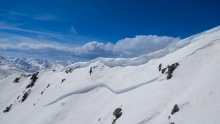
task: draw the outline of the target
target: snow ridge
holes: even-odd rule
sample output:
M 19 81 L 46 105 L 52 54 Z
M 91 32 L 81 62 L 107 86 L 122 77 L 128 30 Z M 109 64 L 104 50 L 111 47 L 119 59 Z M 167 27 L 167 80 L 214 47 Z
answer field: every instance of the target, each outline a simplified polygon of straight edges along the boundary
M 110 91 L 115 94 L 120 94 L 131 91 L 132 90 L 136 89 L 142 86 L 153 82 L 158 80 L 161 76 L 157 76 L 159 77 L 156 77 L 148 81 L 132 86 L 122 89 L 115 89 L 111 87 L 104 83 L 100 83 L 95 85 L 85 87 L 85 88 L 74 91 L 63 95 L 51 102 L 45 105 L 46 106 L 48 106 L 57 102 L 58 101 L 70 96 L 76 94 L 81 94 L 86 93 L 97 88 L 106 88 Z
M 212 29 L 189 37 L 185 39 L 178 41 L 175 42 L 171 44 L 165 48 L 161 50 L 148 54 L 133 58 L 102 58 L 102 57 L 94 59 L 88 62 L 81 62 L 75 63 L 71 65 L 65 67 L 64 70 L 70 68 L 74 68 L 78 67 L 82 68 L 90 65 L 90 64 L 95 62 L 98 61 L 102 62 L 104 64 L 109 67 L 122 66 L 120 67 L 131 66 L 136 66 L 141 65 L 146 63 L 152 59 L 156 59 L 161 58 L 167 55 L 190 44 L 194 42 L 199 42 L 198 38 L 201 36 L 207 35 L 218 32 L 220 31 L 220 26 L 217 27 Z

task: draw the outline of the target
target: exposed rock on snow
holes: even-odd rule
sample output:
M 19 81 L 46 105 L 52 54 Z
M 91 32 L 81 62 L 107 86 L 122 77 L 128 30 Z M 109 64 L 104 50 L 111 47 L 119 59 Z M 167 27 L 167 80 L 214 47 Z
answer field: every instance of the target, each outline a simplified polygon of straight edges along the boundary
M 26 89 L 29 88 L 33 87 L 35 83 L 38 78 L 37 76 L 39 72 L 35 73 L 34 73 L 31 78 L 31 81 L 29 85 L 27 85 Z
M 12 82 L 15 83 L 19 83 L 20 81 L 20 77 L 16 77 L 14 81 Z
M 9 107 L 5 107 L 7 108 L 2 112 L 6 113 L 4 112 L 9 112 L 11 109 L 12 103 Z
M 173 115 L 175 113 L 179 111 L 179 106 L 178 108 L 177 104 L 175 104 L 172 110 L 171 114 Z
M 29 91 L 25 92 L 21 100 L 21 102 L 24 102 L 27 98 L 31 92 L 31 90 L 27 90 Z
M 117 108 L 113 113 L 113 114 L 115 117 L 115 118 L 112 123 L 113 124 L 115 124 L 116 120 L 122 115 L 122 111 L 121 113 L 122 109 L 121 108 Z
M 67 79 L 62 79 L 61 83 L 62 83 Z

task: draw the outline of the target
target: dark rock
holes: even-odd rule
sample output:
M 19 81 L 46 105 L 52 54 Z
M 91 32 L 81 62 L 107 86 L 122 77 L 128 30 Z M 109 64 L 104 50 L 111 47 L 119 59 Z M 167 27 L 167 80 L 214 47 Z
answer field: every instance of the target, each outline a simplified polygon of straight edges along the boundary
M 112 123 L 112 124 L 116 124 L 115 123 L 117 119 L 118 118 L 115 118 Z
M 67 79 L 62 79 L 61 83 L 62 83 Z
M 161 70 L 161 71 L 163 75 L 166 70 L 167 69 L 169 70 L 166 72 L 167 76 L 167 80 L 172 78 L 173 75 L 172 75 L 174 71 L 177 67 L 178 65 L 179 67 L 179 63 L 175 63 L 170 66 L 169 65 L 165 68 Z
M 174 122 L 170 122 L 170 124 L 174 124 Z
M 48 84 L 47 88 L 51 85 L 49 84 Z
M 30 77 L 32 75 L 30 74 L 28 75 L 24 76 L 26 77 Z
M 167 76 L 167 80 L 172 78 L 172 74 L 170 73 L 168 73 Z
M 16 77 L 13 82 L 14 83 L 19 83 L 20 81 L 20 77 Z
M 7 108 L 2 112 L 6 113 L 4 112 L 9 112 L 11 109 L 12 103 L 9 107 L 5 107 Z
M 175 104 L 173 109 L 171 113 L 172 115 L 177 112 L 179 111 L 179 106 L 178 108 L 177 104 Z
M 121 108 L 117 108 L 113 113 L 113 114 L 116 118 L 113 120 L 112 124 L 114 124 L 118 118 L 122 115 L 122 111 L 121 113 L 122 109 Z
M 162 63 L 161 63 L 158 68 L 159 70 L 160 71 L 161 71 Z
M 32 90 L 27 90 L 29 91 L 25 92 L 22 98 L 21 102 L 24 102 L 27 98 L 29 95 L 31 91 Z
M 170 119 L 170 116 L 167 118 Z
M 69 70 L 65 70 L 65 72 L 66 74 L 71 73 L 73 73 L 71 72 L 73 71 L 71 67 Z
M 91 67 L 89 72 L 91 76 L 92 71 L 92 67 Z
M 122 112 L 120 112 L 114 115 L 116 116 L 114 117 L 119 118 L 122 114 Z
M 167 68 L 165 68 L 161 70 L 161 73 L 164 74 L 164 72 L 165 72 Z
M 26 89 L 29 88 L 33 87 L 35 83 L 38 78 L 37 76 L 39 72 L 36 73 L 32 75 L 30 84 L 27 86 L 26 85 Z
M 42 91 L 41 94 L 42 95 L 44 91 Z
M 20 96 L 20 95 L 16 98 L 18 99 Z
M 114 117 L 115 116 L 123 110 L 121 108 L 117 108 L 113 113 Z

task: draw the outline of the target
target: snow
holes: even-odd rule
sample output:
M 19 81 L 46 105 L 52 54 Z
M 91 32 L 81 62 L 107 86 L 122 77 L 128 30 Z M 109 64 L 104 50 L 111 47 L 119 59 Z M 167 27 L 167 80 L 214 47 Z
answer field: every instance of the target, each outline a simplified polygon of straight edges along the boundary
M 147 63 L 150 60 L 160 58 L 165 56 L 188 45 L 192 43 L 198 42 L 202 41 L 198 39 L 204 38 L 203 39 L 207 38 L 210 34 L 215 35 L 214 37 L 210 36 L 213 40 L 213 38 L 218 40 L 220 37 L 220 36 L 216 35 L 220 30 L 220 26 L 216 27 L 211 30 L 205 31 L 201 33 L 187 38 L 180 41 L 177 41 L 171 44 L 167 47 L 161 50 L 157 51 L 156 52 L 140 56 L 141 57 L 131 58 L 126 58 L 128 59 L 122 58 L 99 58 L 92 60 L 88 62 L 81 62 L 75 63 L 64 68 L 70 68 L 81 67 L 85 67 L 97 61 L 99 61 L 103 63 L 107 66 L 111 67 L 120 66 L 124 67 L 125 66 L 136 66 Z M 202 46 L 204 45 L 202 44 L 201 44 Z M 214 43 L 214 40 L 213 41 Z
M 63 69 L 66 66 L 73 63 L 74 62 L 69 61 L 65 62 L 66 61 L 50 61 L 38 59 L 28 58 L 29 59 L 21 58 L 15 58 L 9 57 L 5 58 L 0 56 L 0 80 L 6 77 L 7 76 L 11 75 L 15 73 L 19 73 L 23 74 L 32 73 L 42 70 L 54 70 L 59 71 Z
M 123 115 L 117 119 L 116 124 L 170 124 L 171 121 L 177 124 L 216 124 L 220 123 L 219 113 L 220 101 L 219 97 L 220 91 L 219 77 L 220 71 L 220 58 L 219 54 L 220 46 L 220 27 L 215 28 L 182 40 L 173 44 L 162 50 L 135 58 L 128 59 L 118 58 L 99 58 L 88 62 L 72 64 L 61 71 L 41 70 L 35 85 L 31 88 L 31 92 L 27 99 L 23 102 L 19 102 L 23 95 L 23 91 L 27 91 L 26 86 L 31 82 L 30 77 L 26 77 L 16 73 L 0 80 L 0 108 L 2 112 L 0 114 L 0 123 L 3 124 L 111 124 L 114 118 L 113 113 L 116 108 L 121 107 Z M 180 64 L 173 74 L 173 77 L 169 80 L 166 79 L 166 74 L 162 74 L 158 70 L 158 65 L 162 62 L 162 68 L 177 62 Z M 171 116 L 171 111 L 176 103 L 179 107 L 179 111 Z M 13 103 L 11 110 L 7 113 L 3 113 L 6 107 Z M 16 77 L 21 77 L 20 83 L 12 83 Z M 72 73 L 65 73 L 65 69 L 73 68 Z M 92 73 L 89 72 L 92 66 Z M 67 79 L 62 83 L 62 79 Z M 50 85 L 47 89 L 48 83 Z M 20 95 L 19 99 L 16 98 Z

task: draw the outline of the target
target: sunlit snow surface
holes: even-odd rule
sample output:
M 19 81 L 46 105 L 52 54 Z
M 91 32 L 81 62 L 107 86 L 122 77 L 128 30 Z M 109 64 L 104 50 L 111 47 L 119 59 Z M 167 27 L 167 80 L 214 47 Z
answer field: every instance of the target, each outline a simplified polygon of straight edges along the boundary
M 31 89 L 31 93 L 23 103 L 19 102 L 22 96 L 26 86 L 31 82 L 30 77 L 21 77 L 21 83 L 13 83 L 13 79 L 21 75 L 15 74 L 0 80 L 0 124 L 111 124 L 114 118 L 113 113 L 116 108 L 122 106 L 122 116 L 116 122 L 116 124 L 170 124 L 171 121 L 177 124 L 220 124 L 220 101 L 219 97 L 220 93 L 220 54 L 220 26 L 210 30 L 188 38 L 173 44 L 162 50 L 154 53 L 130 59 L 115 59 L 99 58 L 90 62 L 78 63 L 66 67 L 66 69 L 73 68 L 72 73 L 65 74 L 65 69 L 62 71 L 41 71 L 38 75 L 38 79 L 35 84 Z M 158 66 L 161 62 L 163 68 L 176 62 L 180 64 L 173 74 L 173 78 L 167 80 L 165 75 L 158 71 Z M 172 108 L 176 103 L 179 107 L 179 112 L 171 115 Z M 7 113 L 3 113 L 6 107 L 13 103 L 11 110 Z M 93 70 L 91 74 L 89 73 L 91 66 Z M 66 79 L 65 81 L 61 83 L 62 79 Z M 16 99 L 20 94 L 20 99 Z M 172 116 L 169 120 L 167 116 Z M 81 67 L 76 69 L 74 67 Z M 48 83 L 50 85 L 47 89 Z

